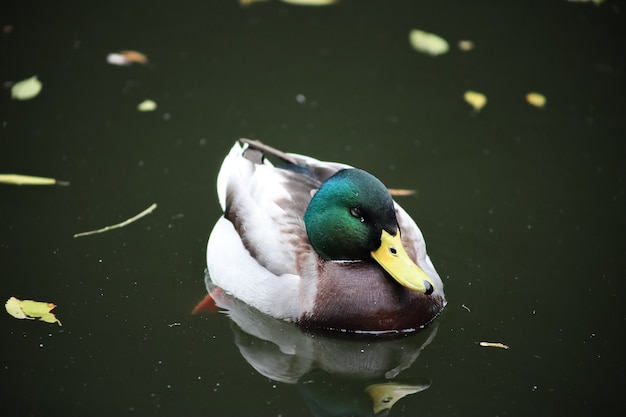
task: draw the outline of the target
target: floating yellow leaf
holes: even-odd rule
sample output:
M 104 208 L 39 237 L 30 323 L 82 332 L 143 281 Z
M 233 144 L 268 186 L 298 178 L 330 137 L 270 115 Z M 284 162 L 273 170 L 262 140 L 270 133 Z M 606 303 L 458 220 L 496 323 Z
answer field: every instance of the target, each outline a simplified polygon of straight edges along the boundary
M 418 51 L 433 56 L 444 54 L 448 52 L 449 48 L 448 42 L 443 38 L 435 34 L 415 29 L 410 31 L 409 38 L 410 43 L 413 48 Z
M 499 342 L 488 342 L 482 341 L 484 342 L 480 342 L 479 345 L 485 347 L 493 347 L 505 349 L 509 349 L 509 346 Z
M 33 77 L 20 81 L 14 84 L 11 90 L 11 95 L 13 99 L 22 100 L 28 100 L 33 98 L 37 96 L 40 92 L 42 88 L 42 83 L 38 80 L 37 76 L 33 76 Z
M 154 111 L 157 107 L 157 103 L 152 100 L 145 100 L 138 105 L 138 110 L 144 112 Z
M 472 91 L 466 91 L 464 94 L 465 101 L 469 104 L 477 111 L 481 110 L 487 103 L 487 97 L 483 94 L 478 92 Z
M 463 51 L 469 51 L 473 49 L 474 49 L 475 45 L 474 45 L 473 41 L 469 40 L 462 40 L 458 42 L 458 48 Z
M 4 183 L 18 185 L 62 185 L 66 186 L 69 185 L 69 182 L 61 181 L 51 178 L 13 174 L 0 174 L 0 183 Z
M 57 306 L 51 303 L 34 301 L 32 300 L 20 300 L 14 297 L 10 297 L 5 304 L 5 308 L 8 313 L 14 317 L 20 319 L 38 319 L 45 322 L 52 323 L 57 323 L 61 326 L 61 323 L 51 311 Z
M 534 106 L 539 108 L 543 108 L 546 104 L 547 100 L 545 96 L 539 93 L 535 92 L 531 92 L 526 95 L 526 101 L 530 104 Z

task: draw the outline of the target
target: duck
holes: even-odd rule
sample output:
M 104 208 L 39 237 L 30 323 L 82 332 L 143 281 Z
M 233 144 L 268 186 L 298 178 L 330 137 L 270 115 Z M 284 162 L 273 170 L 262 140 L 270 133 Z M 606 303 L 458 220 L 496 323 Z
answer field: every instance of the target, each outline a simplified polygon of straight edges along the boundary
M 222 162 L 217 178 L 218 200 L 223 212 L 210 233 L 207 246 L 207 287 L 219 289 L 263 313 L 277 319 L 292 322 L 306 329 L 373 334 L 416 332 L 428 326 L 442 311 L 447 303 L 443 290 L 443 283 L 427 253 L 423 235 L 416 223 L 394 199 L 387 188 L 378 178 L 364 170 L 343 163 L 322 161 L 305 155 L 283 152 L 257 140 L 238 139 Z

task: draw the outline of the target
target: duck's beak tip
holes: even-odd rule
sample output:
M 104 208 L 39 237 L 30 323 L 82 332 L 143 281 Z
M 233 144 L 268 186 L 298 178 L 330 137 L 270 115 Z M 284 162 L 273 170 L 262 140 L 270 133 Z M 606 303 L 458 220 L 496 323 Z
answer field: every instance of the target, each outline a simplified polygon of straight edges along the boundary
M 425 289 L 425 293 L 426 295 L 430 295 L 433 293 L 434 289 L 433 285 L 428 281 L 426 280 L 424 280 Z

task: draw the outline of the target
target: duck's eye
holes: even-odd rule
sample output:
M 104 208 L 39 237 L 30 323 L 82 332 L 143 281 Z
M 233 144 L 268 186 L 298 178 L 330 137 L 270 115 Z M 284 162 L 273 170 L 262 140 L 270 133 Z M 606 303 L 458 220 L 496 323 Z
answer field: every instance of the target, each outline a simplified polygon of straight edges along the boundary
M 354 208 L 350 208 L 350 215 L 358 219 L 363 223 L 365 222 L 365 219 L 360 209 L 356 207 L 352 207 Z

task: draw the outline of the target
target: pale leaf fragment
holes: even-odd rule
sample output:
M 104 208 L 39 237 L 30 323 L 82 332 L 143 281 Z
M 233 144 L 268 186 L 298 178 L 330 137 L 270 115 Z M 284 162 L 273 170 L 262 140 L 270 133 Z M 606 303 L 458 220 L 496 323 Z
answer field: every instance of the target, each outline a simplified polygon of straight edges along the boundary
M 144 65 L 148 63 L 148 57 L 144 54 L 140 52 L 132 50 L 123 50 L 118 53 L 111 53 L 107 55 L 107 62 L 112 65 L 125 66 L 131 65 L 133 63 L 138 63 Z
M 8 313 L 12 316 L 19 319 L 25 319 L 29 318 L 23 311 L 21 307 L 21 300 L 14 297 L 10 297 L 5 304 L 5 308 Z
M 20 300 L 14 297 L 10 297 L 5 304 L 5 308 L 8 313 L 14 317 L 20 319 L 38 319 L 45 322 L 52 323 L 58 323 L 61 327 L 61 323 L 51 311 L 57 306 L 52 303 L 29 300 Z
M 449 49 L 449 44 L 445 39 L 435 34 L 415 29 L 412 29 L 409 34 L 409 40 L 412 47 L 419 52 L 435 56 L 447 53 Z
M 0 183 L 4 183 L 18 185 L 61 185 L 65 186 L 69 185 L 69 182 L 57 180 L 52 178 L 32 176 L 16 174 L 0 174 Z
M 547 100 L 545 96 L 539 93 L 535 92 L 531 92 L 526 95 L 526 101 L 531 105 L 535 107 L 542 108 L 546 106 Z
M 494 347 L 504 349 L 509 349 L 509 346 L 505 344 L 498 342 L 489 342 L 483 341 L 479 343 L 480 346 L 487 347 Z
M 481 110 L 487 103 L 487 97 L 483 94 L 479 92 L 473 91 L 466 91 L 464 94 L 465 101 L 469 104 L 477 111 Z
M 12 86 L 11 91 L 11 95 L 13 99 L 22 100 L 28 100 L 33 98 L 37 96 L 40 92 L 42 88 L 42 83 L 38 80 L 37 76 L 33 76 L 33 77 L 17 82 Z
M 132 50 L 123 50 L 119 53 L 122 55 L 130 62 L 138 63 L 140 64 L 144 64 L 144 65 L 148 63 L 148 57 L 144 54 L 140 52 Z
M 157 204 L 153 203 L 152 205 L 140 213 L 120 223 L 104 227 L 100 229 L 84 232 L 74 234 L 74 238 L 84 236 L 96 234 L 105 232 L 114 229 L 123 227 L 149 214 L 157 208 Z
M 470 40 L 460 40 L 458 43 L 458 48 L 462 51 L 469 51 L 474 49 L 475 47 L 474 42 Z
M 137 107 L 139 111 L 143 112 L 147 112 L 156 110 L 157 106 L 156 102 L 152 100 L 147 99 L 147 100 L 142 101 Z
M 131 64 L 131 61 L 126 58 L 125 56 L 119 53 L 111 53 L 107 55 L 107 61 L 109 64 L 121 66 L 127 66 Z
M 389 188 L 388 191 L 392 196 L 407 196 L 414 195 L 417 191 L 413 189 L 401 189 Z

